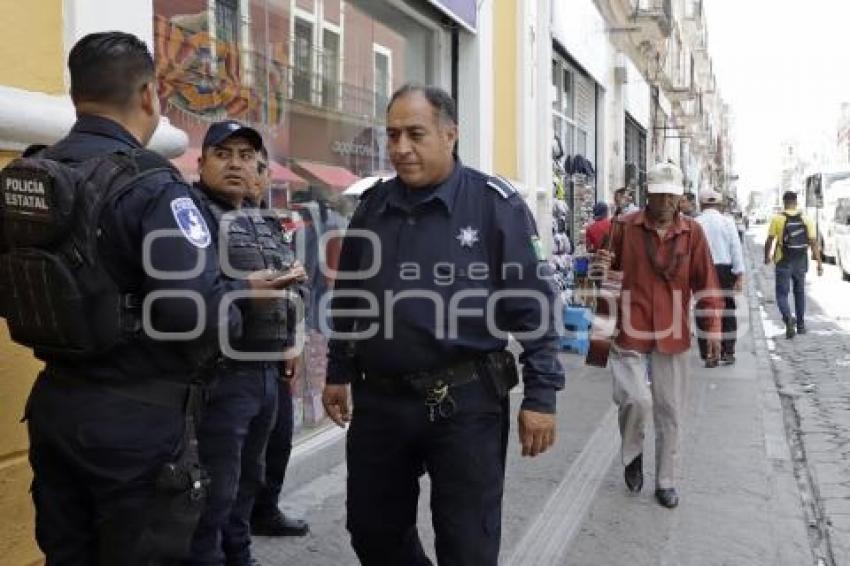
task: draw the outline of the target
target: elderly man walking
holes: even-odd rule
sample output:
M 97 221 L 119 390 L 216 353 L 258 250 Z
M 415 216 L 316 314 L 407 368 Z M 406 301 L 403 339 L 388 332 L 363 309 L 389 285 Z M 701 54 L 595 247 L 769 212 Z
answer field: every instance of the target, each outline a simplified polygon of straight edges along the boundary
M 703 229 L 707 238 L 719 284 L 724 293 L 725 307 L 722 318 L 722 334 L 720 358 L 719 362 L 727 365 L 735 363 L 735 352 L 737 327 L 735 293 L 742 291 L 744 267 L 741 242 L 733 219 L 721 213 L 722 196 L 714 190 L 707 189 L 700 192 L 699 198 L 703 212 L 696 219 Z M 719 360 L 707 357 L 707 341 L 702 332 L 698 338 L 700 354 L 707 367 L 716 367 Z
M 679 212 L 678 205 L 683 192 L 682 175 L 674 165 L 658 164 L 648 174 L 648 204 L 644 210 L 616 218 L 612 230 L 612 249 L 597 252 L 595 261 L 602 267 L 622 270 L 622 293 L 619 300 L 618 334 L 612 348 L 613 398 L 618 407 L 625 483 L 630 492 L 639 492 L 643 484 L 642 456 L 645 424 L 652 410 L 656 437 L 656 499 L 663 507 L 674 508 L 680 501 L 675 489 L 681 416 L 685 406 L 688 376 L 688 352 L 690 345 L 689 312 L 692 293 L 709 291 L 714 293 L 701 303 L 704 312 L 711 313 L 706 327 L 713 337 L 708 343 L 709 354 L 715 357 L 720 345 L 716 335 L 720 329 L 719 311 L 722 303 L 716 295 L 718 284 L 707 241 L 700 224 Z M 652 375 L 651 383 L 646 383 L 647 361 Z

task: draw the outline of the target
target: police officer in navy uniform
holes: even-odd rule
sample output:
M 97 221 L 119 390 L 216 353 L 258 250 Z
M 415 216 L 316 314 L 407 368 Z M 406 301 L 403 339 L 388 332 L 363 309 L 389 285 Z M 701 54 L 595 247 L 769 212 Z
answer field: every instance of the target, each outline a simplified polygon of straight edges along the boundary
M 237 339 L 242 333 L 242 316 L 232 303 L 221 319 L 218 311 L 227 292 L 281 288 L 290 281 L 261 272 L 239 281 L 224 280 L 204 216 L 191 197 L 190 189 L 164 159 L 142 149 L 154 133 L 160 118 L 153 58 L 143 41 L 128 33 L 108 32 L 86 35 L 71 50 L 68 61 L 72 98 L 79 117 L 68 135 L 41 155 L 73 166 L 111 153 L 137 154 L 140 160 L 154 163 L 158 171 L 132 184 L 99 216 L 97 256 L 120 289 L 148 305 L 150 326 L 91 358 L 76 362 L 44 356 L 45 366 L 31 392 L 26 411 L 30 442 L 30 461 L 34 474 L 32 493 L 36 511 L 36 539 L 50 565 L 63 566 L 175 564 L 176 557 L 161 548 L 155 535 L 180 509 L 162 514 L 159 508 L 161 480 L 178 451 L 184 450 L 188 385 L 201 368 L 219 330 Z M 164 337 L 153 332 L 192 335 L 199 326 L 200 309 L 206 309 L 199 340 Z M 188 546 L 190 531 L 183 541 L 169 541 L 169 548 Z
M 295 319 L 289 315 L 290 300 L 280 294 L 243 311 L 243 336 L 223 349 L 224 360 L 210 373 L 211 389 L 199 430 L 200 457 L 211 477 L 208 503 L 194 537 L 189 565 L 210 565 L 247 566 L 251 564 L 250 545 L 250 516 L 255 492 L 264 480 L 265 449 L 276 418 L 282 354 L 293 337 Z M 262 148 L 262 138 L 256 130 L 231 120 L 213 123 L 205 134 L 199 165 L 200 180 L 195 186 L 214 219 L 214 228 L 225 273 L 232 277 L 265 269 L 285 272 L 293 284 L 305 279 L 304 269 L 282 243 L 280 223 L 243 204 L 251 195 L 257 172 L 258 155 Z
M 508 392 L 515 382 L 514 358 L 505 351 L 509 331 L 523 344 L 524 398 L 518 419 L 522 455 L 533 457 L 546 451 L 555 441 L 555 397 L 565 378 L 557 353 L 557 335 L 554 325 L 554 290 L 529 209 L 510 183 L 464 166 L 453 155 L 458 132 L 456 108 L 448 93 L 433 87 L 406 84 L 393 95 L 388 107 L 388 151 L 398 177 L 374 186 L 363 195 L 345 237 L 331 306 L 333 332 L 323 403 L 331 419 L 341 426 L 351 421 L 347 442 L 347 525 L 355 552 L 364 565 L 429 565 L 416 530 L 418 477 L 427 471 L 432 483 L 431 507 L 436 537 L 436 558 L 441 565 L 496 566 L 498 558 L 509 412 Z M 349 405 L 349 383 L 353 401 L 353 415 Z
M 300 357 L 300 349 L 296 348 L 286 360 L 282 362 L 278 394 L 278 408 L 276 421 L 269 437 L 266 453 L 265 470 L 265 482 L 258 490 L 254 499 L 250 521 L 252 534 L 262 536 L 304 536 L 310 531 L 306 521 L 284 514 L 279 507 L 279 500 L 292 449 L 294 420 L 291 384 L 296 374 Z M 282 220 L 275 212 L 267 209 L 264 200 L 271 183 L 271 173 L 267 148 L 262 147 L 258 159 L 258 172 L 253 194 L 249 200 L 251 205 L 263 209 L 268 218 L 276 220 L 279 228 Z M 295 256 L 292 246 L 292 234 L 280 231 L 281 253 L 287 254 L 292 262 Z M 307 303 L 308 291 L 303 284 L 296 289 L 303 304 Z M 290 322 L 298 322 L 298 308 L 290 308 L 288 314 Z M 296 346 L 293 339 L 286 346 Z

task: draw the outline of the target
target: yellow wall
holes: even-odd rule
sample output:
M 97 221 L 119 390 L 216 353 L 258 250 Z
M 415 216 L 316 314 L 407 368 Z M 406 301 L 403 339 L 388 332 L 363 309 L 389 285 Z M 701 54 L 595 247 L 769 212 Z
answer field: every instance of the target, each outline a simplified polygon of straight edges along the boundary
M 10 341 L 5 323 L 0 320 L 0 563 L 19 566 L 41 563 L 42 559 L 33 539 L 33 511 L 29 491 L 31 473 L 27 460 L 27 438 L 25 425 L 20 423 L 25 401 L 40 365 L 26 349 L 17 346 Z M 53 94 L 65 92 L 63 73 L 64 66 L 62 0 L 0 0 L 0 85 Z M 17 155 L 0 150 L 0 167 Z
M 501 0 L 494 3 L 494 115 L 494 166 L 495 172 L 510 179 L 518 179 L 519 131 L 517 122 L 518 112 L 518 36 L 519 30 L 518 19 L 519 15 L 518 0 Z
M 64 69 L 63 9 L 61 0 L 0 0 L 0 81 L 0 85 L 53 94 L 65 93 L 65 88 L 63 75 Z

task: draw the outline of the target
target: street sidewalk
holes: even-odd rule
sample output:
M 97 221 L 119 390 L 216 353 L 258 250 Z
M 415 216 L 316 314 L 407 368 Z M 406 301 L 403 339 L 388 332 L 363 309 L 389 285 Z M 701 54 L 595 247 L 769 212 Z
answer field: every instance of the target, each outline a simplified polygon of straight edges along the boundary
M 755 332 L 748 332 L 739 343 L 736 365 L 705 370 L 694 351 L 691 361 L 691 383 L 682 452 L 681 504 L 677 510 L 666 510 L 653 501 L 654 461 L 651 429 L 647 431 L 644 492 L 636 496 L 628 493 L 623 483 L 615 411 L 611 403 L 611 371 L 586 367 L 579 356 L 564 354 L 568 372 L 567 388 L 559 394 L 558 442 L 551 452 L 535 459 L 521 459 L 514 426 L 511 434 L 505 495 L 501 563 L 515 565 L 659 566 L 777 565 L 800 566 L 814 563 L 807 536 L 806 521 L 783 423 L 783 410 L 776 390 L 754 287 L 749 287 L 749 307 L 739 309 L 739 320 L 753 322 Z M 357 564 L 344 527 L 345 467 L 340 463 L 315 474 L 313 480 L 284 495 L 283 509 L 305 515 L 311 524 L 311 534 L 302 539 L 255 539 L 255 555 L 262 563 L 324 566 Z M 423 479 L 419 523 L 426 548 L 433 557 L 433 534 L 429 524 L 427 479 Z M 516 412 L 521 395 L 515 391 L 512 404 Z

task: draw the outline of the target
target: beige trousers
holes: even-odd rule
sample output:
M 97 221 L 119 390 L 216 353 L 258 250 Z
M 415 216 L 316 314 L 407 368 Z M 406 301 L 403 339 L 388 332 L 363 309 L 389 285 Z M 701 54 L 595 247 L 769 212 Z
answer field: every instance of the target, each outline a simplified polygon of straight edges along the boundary
M 649 354 L 620 349 L 613 346 L 610 359 L 613 375 L 613 400 L 618 406 L 619 425 L 622 441 L 621 455 L 623 466 L 629 463 L 643 451 L 644 429 L 651 410 L 656 434 L 656 487 L 662 489 L 675 487 L 679 453 L 680 421 L 685 409 L 688 374 L 688 351 L 673 355 L 667 355 L 654 351 Z M 648 370 L 652 382 L 648 384 Z

